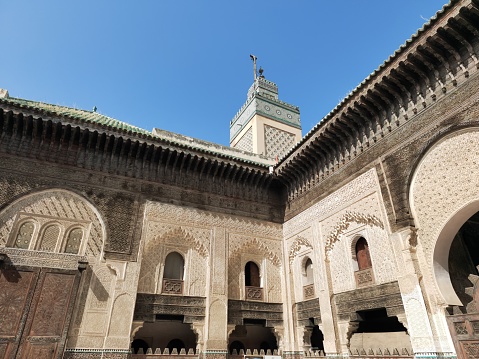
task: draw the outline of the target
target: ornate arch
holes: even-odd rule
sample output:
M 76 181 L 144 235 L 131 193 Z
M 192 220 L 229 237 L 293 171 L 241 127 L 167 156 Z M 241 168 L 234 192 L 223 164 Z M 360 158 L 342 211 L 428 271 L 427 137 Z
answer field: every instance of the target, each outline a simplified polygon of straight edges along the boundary
M 168 253 L 165 253 L 163 249 L 165 244 L 172 243 L 176 244 L 179 247 L 174 250 L 182 255 L 187 263 L 186 254 L 188 254 L 181 250 L 181 245 L 184 244 L 184 249 L 187 247 L 192 249 L 197 252 L 199 256 L 205 261 L 210 252 L 200 239 L 195 238 L 188 230 L 180 226 L 177 226 L 155 237 L 150 237 L 143 250 L 143 257 L 140 270 L 139 289 L 140 290 L 148 292 L 155 292 L 155 287 L 157 284 L 159 272 L 159 265 Z
M 236 259 L 240 254 L 249 250 L 253 252 L 259 251 L 262 255 L 274 265 L 278 267 L 281 266 L 281 260 L 279 256 L 273 251 L 262 241 L 257 238 L 253 238 L 248 240 L 242 245 L 235 249 L 231 254 L 229 259 Z
M 188 230 L 180 226 L 179 226 L 165 233 L 160 236 L 157 236 L 154 240 L 150 240 L 146 246 L 145 251 L 153 249 L 153 247 L 157 246 L 161 244 L 175 240 L 181 239 L 185 242 L 192 248 L 198 252 L 198 254 L 205 258 L 208 256 L 209 252 L 208 248 L 199 240 L 189 233 Z
M 333 248 L 335 243 L 339 240 L 340 236 L 346 231 L 353 222 L 372 226 L 376 226 L 384 230 L 384 225 L 380 219 L 373 215 L 368 215 L 355 212 L 350 212 L 348 211 L 341 217 L 336 225 L 332 231 L 329 235 L 326 240 L 325 251 L 328 257 Z
M 300 250 L 302 246 L 304 246 L 308 248 L 313 249 L 313 248 L 311 244 L 306 238 L 299 236 L 297 236 L 293 242 L 290 248 L 288 257 L 289 259 L 290 264 L 292 264 L 296 256 Z
M 435 296 L 435 300 L 441 305 L 461 305 L 460 301 L 453 288 L 450 280 L 448 264 L 448 256 L 451 243 L 454 236 L 462 225 L 468 218 L 479 210 L 479 188 L 476 181 L 479 176 L 478 156 L 479 152 L 479 127 L 469 127 L 444 135 L 430 146 L 420 159 L 412 176 L 410 187 L 409 200 L 413 217 L 417 226 L 417 243 L 420 244 L 421 252 L 419 258 L 424 269 L 424 279 L 430 285 Z
M 64 222 L 65 229 L 75 223 L 79 224 L 82 228 L 89 227 L 86 238 L 86 255 L 93 256 L 99 256 L 102 250 L 106 236 L 104 221 L 95 206 L 83 197 L 71 191 L 60 189 L 50 189 L 28 194 L 17 199 L 0 212 L 0 245 L 4 245 L 16 222 L 27 216 L 31 216 L 38 221 L 48 223 L 54 221 L 61 223 Z

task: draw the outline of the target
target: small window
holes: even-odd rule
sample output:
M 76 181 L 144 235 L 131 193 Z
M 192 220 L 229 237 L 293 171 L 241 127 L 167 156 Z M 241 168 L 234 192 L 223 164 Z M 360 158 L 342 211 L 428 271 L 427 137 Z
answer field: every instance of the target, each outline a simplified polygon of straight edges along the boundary
M 304 285 L 308 285 L 313 284 L 314 280 L 313 279 L 313 266 L 312 261 L 309 257 L 305 262 L 304 267 Z
M 35 228 L 35 226 L 33 222 L 29 221 L 24 223 L 19 227 L 15 241 L 13 245 L 14 247 L 24 249 L 28 249 L 32 240 Z
M 164 279 L 168 279 L 183 280 L 184 270 L 184 260 L 182 255 L 176 252 L 172 252 L 167 255 L 165 262 L 164 275 Z
M 54 251 L 59 238 L 60 232 L 60 227 L 57 225 L 50 225 L 43 231 L 43 235 L 41 240 L 38 246 L 38 250 L 45 251 Z
M 68 236 L 64 252 L 67 253 L 74 254 L 78 254 L 83 236 L 83 230 L 80 228 L 76 228 L 72 230 L 71 230 Z
M 246 286 L 257 287 L 261 287 L 260 280 L 259 268 L 255 263 L 250 261 L 251 262 L 246 263 L 245 270 L 245 284 Z
M 367 241 L 362 237 L 357 240 L 355 248 L 357 261 L 359 270 L 367 269 L 372 267 L 372 265 L 370 257 L 369 249 Z

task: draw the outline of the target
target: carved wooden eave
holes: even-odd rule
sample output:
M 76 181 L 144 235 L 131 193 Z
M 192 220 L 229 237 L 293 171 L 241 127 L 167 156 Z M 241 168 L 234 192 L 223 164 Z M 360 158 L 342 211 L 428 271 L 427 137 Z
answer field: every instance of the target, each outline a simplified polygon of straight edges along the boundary
M 346 166 L 358 156 L 380 141 L 387 140 L 389 135 L 442 98 L 478 73 L 479 31 L 479 0 L 453 0 L 440 11 L 421 29 L 351 93 L 321 121 L 276 165 L 275 172 L 278 177 L 287 187 L 289 200 L 294 200 L 342 167 Z
M 281 185 L 278 180 L 269 174 L 267 164 L 233 157 L 228 154 L 200 149 L 180 143 L 175 143 L 151 134 L 137 133 L 109 127 L 86 125 L 67 117 L 53 117 L 41 111 L 37 114 L 33 109 L 23 111 L 21 107 L 6 105 L 4 101 L 0 101 L 0 153 L 42 161 L 81 168 L 92 171 L 100 172 L 152 182 L 169 184 L 193 190 L 206 191 L 212 186 L 223 195 L 238 196 L 248 200 L 248 193 L 255 200 L 261 199 L 276 202 L 278 197 L 276 191 L 270 196 L 274 188 Z M 214 187 L 216 182 L 223 185 Z

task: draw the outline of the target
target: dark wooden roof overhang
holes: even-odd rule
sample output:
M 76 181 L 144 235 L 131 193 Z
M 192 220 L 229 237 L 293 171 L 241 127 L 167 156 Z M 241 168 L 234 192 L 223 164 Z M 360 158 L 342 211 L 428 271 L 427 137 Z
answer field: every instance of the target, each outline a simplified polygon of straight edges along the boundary
M 390 58 L 374 72 L 318 124 L 277 164 L 275 171 L 279 179 L 288 185 L 288 198 L 293 199 L 313 185 L 317 185 L 317 181 L 307 181 L 304 177 L 313 175 L 316 180 L 332 174 L 338 167 L 346 164 L 364 151 L 371 145 L 387 137 L 392 132 L 446 93 L 451 88 L 464 81 L 479 68 L 478 56 L 479 48 L 479 0 L 454 0 L 447 5 Z
M 85 169 L 150 181 L 178 184 L 188 187 L 193 181 L 210 180 L 214 182 L 228 182 L 232 185 L 267 190 L 272 182 L 279 182 L 274 176 L 270 175 L 267 166 L 221 156 L 217 153 L 207 153 L 168 142 L 154 137 L 130 136 L 86 128 L 59 121 L 45 120 L 32 114 L 24 115 L 21 111 L 5 110 L 0 107 L 0 151 L 22 157 L 32 158 L 36 160 L 80 167 Z M 201 189 L 201 183 L 196 185 Z

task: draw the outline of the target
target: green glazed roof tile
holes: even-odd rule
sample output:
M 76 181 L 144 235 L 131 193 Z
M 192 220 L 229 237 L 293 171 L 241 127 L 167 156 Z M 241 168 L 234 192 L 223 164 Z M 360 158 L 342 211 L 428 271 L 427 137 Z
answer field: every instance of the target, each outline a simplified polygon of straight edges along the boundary
M 52 115 L 63 116 L 96 125 L 111 127 L 113 129 L 129 132 L 147 135 L 151 135 L 151 132 L 146 130 L 95 112 L 63 106 L 28 100 L 10 97 L 6 98 L 1 98 L 0 101 L 4 103 L 18 106 L 24 108 L 39 111 L 37 110 L 45 111 Z
M 257 165 L 265 168 L 272 164 L 272 160 L 265 157 L 212 143 L 205 141 L 194 139 L 167 131 L 156 129 L 152 132 L 95 112 L 63 106 L 10 97 L 0 98 L 0 103 L 38 112 L 44 112 L 49 116 L 61 116 L 103 128 L 107 127 L 112 130 L 126 132 L 133 135 L 141 135 L 148 136 L 149 139 L 155 139 L 176 146 L 182 147 L 186 149 L 212 155 L 216 155 L 236 161 Z

